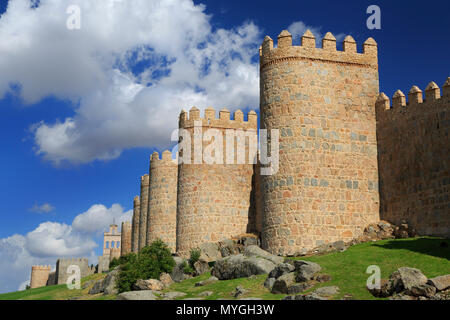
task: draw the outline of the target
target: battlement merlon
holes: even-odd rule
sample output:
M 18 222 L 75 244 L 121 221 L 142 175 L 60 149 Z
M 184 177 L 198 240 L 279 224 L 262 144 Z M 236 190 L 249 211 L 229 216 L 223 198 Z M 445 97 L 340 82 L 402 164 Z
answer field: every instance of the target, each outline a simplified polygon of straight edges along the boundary
M 194 127 L 196 121 L 200 121 L 202 126 L 205 127 L 223 129 L 232 129 L 253 130 L 257 130 L 257 115 L 255 111 L 248 112 L 247 117 L 247 121 L 244 121 L 244 113 L 240 110 L 236 110 L 234 113 L 234 120 L 230 119 L 231 114 L 230 111 L 225 108 L 219 111 L 219 118 L 216 118 L 216 111 L 212 107 L 205 109 L 204 116 L 205 117 L 201 118 L 199 109 L 193 106 L 189 111 L 189 115 L 183 110 L 181 111 L 179 119 L 179 127 L 185 129 Z
M 174 166 L 178 165 L 176 159 L 172 159 L 172 152 L 168 150 L 165 150 L 162 154 L 161 159 L 158 152 L 155 152 L 151 155 L 150 160 L 150 170 L 151 170 L 157 167 L 168 166 Z
M 51 270 L 51 266 L 50 265 L 46 266 L 48 265 L 34 265 L 36 266 L 32 266 L 32 270 Z
M 149 185 L 149 174 L 144 174 L 146 175 L 141 176 L 141 187 L 144 187 Z
M 122 224 L 121 228 L 122 227 L 121 231 L 122 229 L 123 231 L 124 226 L 126 228 L 131 228 L 131 222 L 129 221 L 123 221 Z
M 373 38 L 368 38 L 363 45 L 363 53 L 357 53 L 357 44 L 351 36 L 347 36 L 343 43 L 343 51 L 337 51 L 336 44 L 336 40 L 332 33 L 328 32 L 322 40 L 322 48 L 316 48 L 316 38 L 308 29 L 302 37 L 301 46 L 292 46 L 292 36 L 287 30 L 283 30 L 278 37 L 278 47 L 274 47 L 273 40 L 268 36 L 266 36 L 260 49 L 260 65 L 261 69 L 270 64 L 287 61 L 298 60 L 322 61 L 324 62 L 363 66 L 378 69 L 377 44 Z
M 406 100 L 406 96 L 401 90 L 397 90 L 394 94 L 391 102 L 389 98 L 382 92 L 379 95 L 376 101 L 377 117 L 388 120 L 390 116 L 394 114 L 401 113 L 408 117 L 408 110 L 412 108 L 421 108 L 421 112 L 425 112 L 432 106 L 439 108 L 445 105 L 450 96 L 450 77 L 448 77 L 442 88 L 442 97 L 441 95 L 441 91 L 435 82 L 430 82 L 425 90 L 425 100 L 423 97 L 423 91 L 417 86 L 413 85 L 408 94 L 408 101 Z
M 135 196 L 133 201 L 134 207 L 139 207 L 140 205 L 140 198 L 139 196 Z
M 68 264 L 84 262 L 88 263 L 88 258 L 77 258 L 71 257 L 73 258 L 59 258 L 57 261 L 57 263 L 62 264 Z
M 401 90 L 397 90 L 394 94 L 392 100 L 392 105 L 389 99 L 382 91 L 379 95 L 376 102 L 376 107 L 382 109 L 389 110 L 394 109 L 400 107 L 405 107 L 416 104 L 425 104 L 434 101 L 439 100 L 443 97 L 450 97 L 450 77 L 448 77 L 446 81 L 442 87 L 442 97 L 441 95 L 441 91 L 438 85 L 434 82 L 429 83 L 425 90 L 425 99 L 423 99 L 423 92 L 420 88 L 415 85 L 412 86 L 408 94 L 408 102 L 404 94 Z

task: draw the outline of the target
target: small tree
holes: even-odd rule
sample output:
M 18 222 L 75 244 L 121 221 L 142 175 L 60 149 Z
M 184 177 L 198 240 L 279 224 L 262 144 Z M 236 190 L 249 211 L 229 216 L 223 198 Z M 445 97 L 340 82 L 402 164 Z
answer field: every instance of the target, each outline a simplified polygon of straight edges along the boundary
M 159 279 L 162 272 L 170 273 L 175 265 L 175 262 L 167 245 L 162 240 L 156 240 L 149 246 L 144 247 L 139 253 L 138 255 L 132 254 L 125 256 L 119 273 L 117 285 L 119 292 L 131 291 L 133 284 L 140 279 Z

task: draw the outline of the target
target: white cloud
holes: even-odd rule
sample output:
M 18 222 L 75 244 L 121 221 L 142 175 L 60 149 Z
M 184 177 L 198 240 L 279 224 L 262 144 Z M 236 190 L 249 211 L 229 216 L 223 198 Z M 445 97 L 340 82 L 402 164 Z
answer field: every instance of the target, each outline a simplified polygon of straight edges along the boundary
M 83 213 L 78 215 L 73 221 L 72 225 L 75 230 L 83 232 L 93 233 L 103 231 L 108 228 L 108 226 L 114 222 L 120 226 L 122 222 L 127 221 L 131 221 L 132 215 L 132 210 L 125 212 L 122 207 L 118 204 L 113 204 L 109 209 L 103 205 L 98 204 L 91 206 L 87 211 Z
M 41 205 L 36 204 L 31 208 L 30 209 L 31 212 L 40 213 L 48 213 L 54 210 L 55 209 L 52 205 L 48 203 L 45 203 Z
M 287 30 L 292 34 L 293 38 L 297 40 L 298 39 L 302 37 L 305 32 L 309 29 L 312 32 L 316 39 L 316 46 L 321 47 L 321 45 L 322 39 L 326 32 L 322 32 L 322 27 L 318 26 L 309 26 L 304 23 L 305 22 L 300 21 L 296 21 L 296 22 L 291 23 Z M 339 34 L 333 34 L 336 39 L 337 42 L 342 42 L 347 34 L 341 33 L 337 33 Z
M 46 222 L 41 224 L 34 230 L 26 235 L 25 249 L 34 257 L 65 256 L 80 256 L 94 249 L 98 245 L 89 237 L 91 236 L 79 233 L 71 226 L 54 222 Z
M 131 220 L 131 210 L 125 212 L 119 204 L 113 204 L 110 208 L 97 204 L 92 206 L 87 211 L 76 216 L 71 225 L 55 222 L 43 222 L 35 229 L 25 235 L 16 234 L 7 238 L 0 239 L 0 292 L 16 291 L 18 288 L 23 289 L 28 284 L 32 265 L 55 265 L 57 258 L 62 257 L 87 257 L 90 264 L 97 264 L 95 250 L 98 246 L 95 240 L 99 233 L 106 231 L 109 224 L 115 219 L 117 223 Z
M 177 118 L 181 108 L 213 106 L 219 108 L 258 107 L 259 90 L 258 67 L 255 60 L 261 40 L 259 29 L 253 23 L 246 23 L 232 30 L 219 29 L 213 30 L 204 5 L 195 5 L 192 0 L 135 0 L 131 1 L 109 0 L 51 0 L 41 1 L 37 8 L 31 9 L 27 0 L 11 0 L 6 12 L 0 19 L 0 96 L 9 91 L 12 83 L 20 86 L 20 95 L 26 103 L 33 103 L 49 95 L 74 102 L 74 115 L 61 122 L 35 124 L 33 128 L 37 153 L 56 164 L 65 161 L 79 163 L 117 158 L 124 149 L 136 147 L 169 147 L 171 131 L 177 127 Z M 81 30 L 66 29 L 66 7 L 73 4 L 81 7 Z

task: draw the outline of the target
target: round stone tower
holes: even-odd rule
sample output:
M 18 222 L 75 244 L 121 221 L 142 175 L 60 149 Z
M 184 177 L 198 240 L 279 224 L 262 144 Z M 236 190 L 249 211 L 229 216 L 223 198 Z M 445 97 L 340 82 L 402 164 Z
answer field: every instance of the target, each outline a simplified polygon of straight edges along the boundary
M 149 213 L 147 219 L 147 245 L 150 245 L 155 240 L 159 239 L 166 243 L 173 253 L 176 249 L 176 223 L 177 201 L 177 182 L 178 170 L 177 163 L 172 159 L 172 155 L 170 151 L 164 151 L 160 160 L 159 155 L 156 151 L 151 157 L 150 172 L 149 203 Z
M 51 267 L 49 266 L 32 266 L 31 278 L 30 283 L 30 289 L 42 287 L 47 285 L 47 281 L 48 281 L 51 269 Z
M 135 196 L 133 203 L 133 208 L 132 229 L 132 239 L 131 237 L 132 252 L 136 253 L 138 252 L 139 238 L 139 231 L 140 211 L 140 200 L 139 196 Z
M 179 121 L 180 135 L 178 177 L 177 214 L 177 252 L 183 256 L 189 255 L 190 250 L 206 242 L 214 242 L 248 232 L 249 217 L 252 209 L 250 201 L 252 187 L 253 163 L 257 147 L 256 139 L 257 121 L 257 114 L 252 110 L 248 115 L 248 120 L 244 122 L 244 114 L 239 110 L 234 113 L 234 120 L 230 120 L 230 112 L 225 109 L 220 111 L 219 118 L 215 118 L 215 110 L 211 108 L 206 108 L 204 118 L 200 118 L 200 110 L 194 107 L 189 112 L 189 116 L 182 110 Z M 240 136 L 247 135 L 247 137 L 237 139 L 234 135 Z
M 148 210 L 149 182 L 149 175 L 147 174 L 141 177 L 141 184 L 140 203 L 140 207 L 139 230 L 139 234 L 138 251 L 139 251 L 146 246 L 147 223 Z
M 266 35 L 260 53 L 260 91 L 261 129 L 279 130 L 279 169 L 276 173 L 262 177 L 264 210 L 263 217 L 262 247 L 273 253 L 287 255 L 339 240 L 349 240 L 360 235 L 366 225 L 379 220 L 379 204 L 375 104 L 379 89 L 377 51 L 377 45 L 371 37 L 363 44 L 363 53 L 357 53 L 357 44 L 350 35 L 345 38 L 342 51 L 337 51 L 335 37 L 328 32 L 323 39 L 321 48 L 316 48 L 316 40 L 309 30 L 303 35 L 301 46 L 293 46 L 291 33 L 284 31 L 278 36 L 278 46 L 274 48 L 272 39 Z
M 121 229 L 121 241 L 120 245 L 121 251 L 120 256 L 124 256 L 130 253 L 131 251 L 131 238 L 132 226 L 130 222 L 126 221 L 127 222 L 122 222 Z

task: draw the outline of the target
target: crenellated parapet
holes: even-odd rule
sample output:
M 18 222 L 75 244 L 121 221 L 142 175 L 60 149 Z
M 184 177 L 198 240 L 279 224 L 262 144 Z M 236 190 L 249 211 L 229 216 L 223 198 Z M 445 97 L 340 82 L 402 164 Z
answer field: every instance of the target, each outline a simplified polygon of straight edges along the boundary
M 278 37 L 278 46 L 274 48 L 274 41 L 268 36 L 266 36 L 260 49 L 261 70 L 267 66 L 273 64 L 299 60 L 308 61 L 314 61 L 339 64 L 344 65 L 356 65 L 376 69 L 378 68 L 377 49 L 377 44 L 373 38 L 368 38 L 363 44 L 363 53 L 357 53 L 357 45 L 355 41 L 351 36 L 347 36 L 344 40 L 343 45 L 343 51 L 337 50 L 336 39 L 329 31 L 322 40 L 322 48 L 316 48 L 316 38 L 309 29 L 301 38 L 301 45 L 297 46 L 293 45 L 292 36 L 287 30 L 283 30 Z
M 339 240 L 349 241 L 359 236 L 368 224 L 379 220 L 378 179 L 375 104 L 379 91 L 377 44 L 371 37 L 363 43 L 363 52 L 359 53 L 354 39 L 350 35 L 344 39 L 343 51 L 337 50 L 336 38 L 329 32 L 323 37 L 321 48 L 316 48 L 316 38 L 309 30 L 301 37 L 301 45 L 294 45 L 292 35 L 284 29 L 279 35 L 277 47 L 269 36 L 265 37 L 260 53 L 260 128 L 279 131 L 279 170 L 274 174 L 261 177 L 263 208 L 263 220 L 261 238 L 262 247 L 270 252 L 283 255 L 292 255 L 306 249 L 310 249 Z
M 68 265 L 72 264 L 85 263 L 87 264 L 88 263 L 88 259 L 86 258 L 62 258 L 58 259 L 58 261 L 60 264 L 64 264 Z
M 209 107 L 202 111 L 196 106 L 179 114 L 178 161 L 174 160 L 170 151 L 151 155 L 149 174 L 141 177 L 141 194 L 134 201 L 132 249 L 136 251 L 160 238 L 181 257 L 188 257 L 190 250 L 209 242 L 216 242 L 249 232 L 260 233 L 262 248 L 275 254 L 291 256 L 338 241 L 348 242 L 360 237 L 367 226 L 383 219 L 399 225 L 404 219 L 421 234 L 449 237 L 450 223 L 448 217 L 450 181 L 450 142 L 450 77 L 441 88 L 433 81 L 424 89 L 414 85 L 408 92 L 397 90 L 391 97 L 379 92 L 378 45 L 372 37 L 359 45 L 350 34 L 343 41 L 341 50 L 334 35 L 329 32 L 325 34 L 319 46 L 313 33 L 307 30 L 298 42 L 284 29 L 275 42 L 267 35 L 260 48 L 260 128 L 270 131 L 269 152 L 278 152 L 277 169 L 269 175 L 259 175 L 261 163 L 253 163 L 257 151 L 251 148 L 258 126 L 258 116 L 253 110 L 245 114 L 239 109 L 233 113 L 226 109 L 219 110 Z M 112 249 L 109 257 L 113 257 L 117 249 Z M 277 142 L 271 132 L 278 136 Z
M 378 156 L 380 179 L 380 195 L 381 199 L 380 210 L 381 218 L 397 224 L 405 220 L 422 235 L 449 236 L 450 224 L 448 217 L 450 182 L 450 165 L 449 161 L 450 147 L 449 139 L 450 133 L 450 76 L 441 88 L 434 82 L 430 82 L 423 92 L 418 86 L 412 86 L 408 93 L 408 97 L 400 90 L 396 91 L 391 100 L 382 92 L 376 100 Z
M 172 152 L 168 150 L 167 150 L 162 153 L 161 158 L 158 152 L 155 152 L 151 155 L 150 160 L 150 170 L 151 170 L 158 167 L 167 166 L 176 166 L 177 164 L 176 160 L 172 159 Z
M 235 111 L 232 118 L 230 111 L 226 109 L 219 110 L 217 118 L 215 109 L 207 107 L 202 118 L 199 108 L 193 107 L 187 112 L 182 110 L 179 120 L 180 134 L 179 155 L 176 215 L 176 250 L 182 256 L 189 256 L 190 250 L 197 247 L 206 242 L 214 242 L 248 232 L 252 207 L 250 201 L 252 187 L 253 167 L 254 154 L 257 148 L 257 115 L 255 111 L 250 111 L 245 119 L 244 113 L 240 110 Z M 244 137 L 239 134 L 244 132 Z M 188 154 L 190 148 L 190 160 Z
M 203 127 L 234 129 L 257 129 L 257 114 L 253 110 L 247 113 L 247 121 L 244 120 L 244 113 L 240 110 L 236 110 L 233 115 L 233 119 L 232 121 L 230 111 L 224 108 L 219 111 L 219 118 L 216 117 L 216 110 L 210 107 L 205 109 L 203 118 L 201 117 L 200 110 L 196 107 L 192 107 L 188 113 L 184 110 L 181 111 L 179 118 L 179 128 L 183 128 L 186 129 L 194 127 L 195 121 L 200 121 Z
M 49 265 L 43 265 L 45 266 L 39 265 L 34 265 L 36 266 L 32 266 L 32 270 L 51 270 L 51 266 Z
M 430 82 L 425 89 L 425 98 L 423 95 L 423 91 L 417 86 L 412 86 L 408 93 L 408 100 L 405 95 L 401 90 L 397 90 L 392 97 L 392 102 L 384 92 L 380 93 L 376 101 L 376 108 L 380 119 L 393 119 L 394 116 L 398 114 L 403 114 L 408 115 L 408 112 L 427 112 L 427 107 L 443 106 L 448 103 L 450 95 L 450 76 L 443 85 L 442 88 L 442 96 L 441 94 L 441 90 L 435 82 Z

